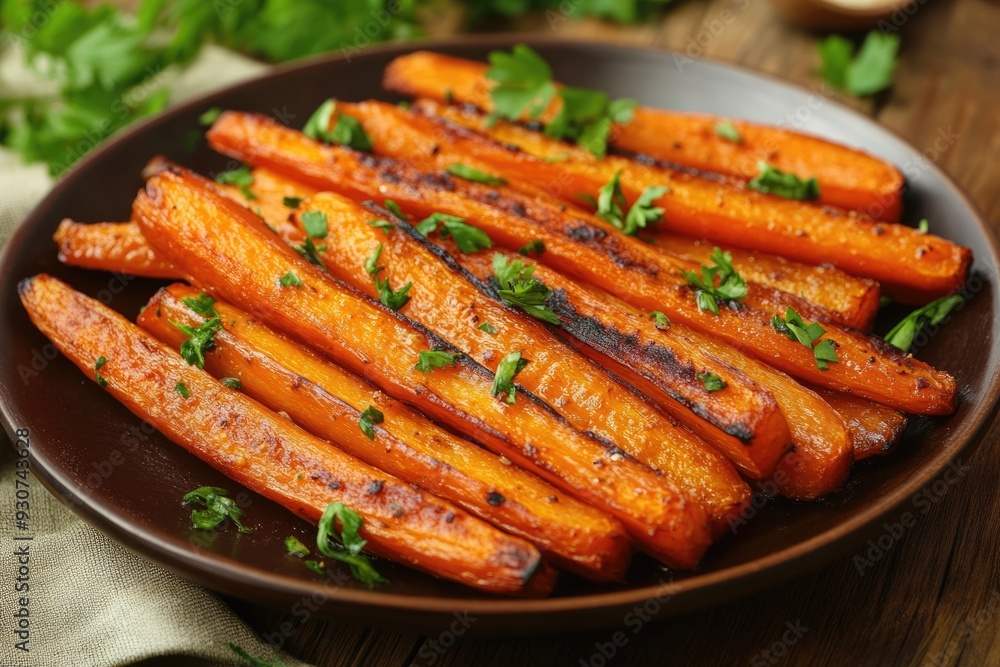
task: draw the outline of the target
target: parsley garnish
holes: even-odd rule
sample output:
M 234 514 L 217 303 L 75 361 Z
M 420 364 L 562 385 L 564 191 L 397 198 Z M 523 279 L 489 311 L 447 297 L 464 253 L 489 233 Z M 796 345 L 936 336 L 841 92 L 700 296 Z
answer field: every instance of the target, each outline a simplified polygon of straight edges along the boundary
M 496 397 L 506 393 L 506 402 L 513 405 L 516 401 L 516 387 L 513 382 L 514 377 L 528 364 L 528 360 L 522 359 L 520 351 L 508 354 L 499 364 L 495 376 L 491 391 L 491 395 Z
M 347 564 L 355 578 L 369 586 L 387 582 L 375 569 L 367 557 L 360 553 L 367 542 L 359 536 L 359 532 L 363 525 L 363 518 L 341 502 L 330 502 L 318 524 L 317 539 L 317 547 L 323 555 Z M 341 532 L 337 532 L 334 519 L 340 520 Z
M 367 226 L 374 227 L 380 229 L 390 235 L 395 228 L 394 224 L 386 220 L 382 219 L 375 219 L 367 222 Z
M 846 91 L 851 95 L 857 97 L 872 95 L 891 86 L 896 64 L 896 58 L 900 43 L 899 35 L 884 34 L 878 31 L 870 31 L 856 56 L 852 58 L 854 51 L 851 41 L 839 35 L 831 35 L 817 45 L 822 61 L 820 72 L 821 77 L 833 86 Z
M 241 381 L 237 378 L 233 377 L 225 377 L 220 380 L 221 384 L 222 384 L 228 388 L 236 390 L 242 390 L 242 385 Z
M 320 267 L 324 271 L 328 271 L 319 254 L 327 248 L 327 244 L 323 244 L 317 247 L 314 243 L 311 236 L 307 236 L 304 242 L 301 246 L 292 246 L 294 250 L 300 254 L 312 263 Z
M 497 293 L 505 304 L 521 308 L 527 313 L 545 322 L 559 326 L 561 322 L 559 317 L 545 304 L 552 290 L 533 278 L 534 265 L 527 266 L 520 260 L 509 260 L 502 254 L 496 253 L 493 258 L 493 273 L 498 285 Z
M 747 187 L 765 194 L 770 194 L 794 200 L 814 200 L 820 196 L 820 188 L 816 178 L 810 178 L 806 180 L 801 179 L 794 174 L 783 172 L 762 161 L 759 164 L 760 174 L 749 182 Z
M 295 536 L 287 536 L 284 541 L 285 548 L 289 555 L 293 555 L 302 558 L 310 554 L 310 550 Z
M 440 227 L 440 233 L 443 238 L 453 237 L 461 252 L 468 254 L 492 247 L 492 241 L 485 232 L 464 222 L 464 218 L 442 213 L 435 212 L 416 225 L 415 229 L 426 237 Z
M 369 405 L 360 415 L 359 424 L 361 430 L 369 439 L 374 440 L 375 434 L 374 425 L 383 423 L 384 419 L 384 414 L 373 406 Z
M 214 307 L 216 300 L 204 292 L 195 297 L 184 297 L 182 300 L 190 309 L 199 314 L 206 317 L 217 317 L 219 316 Z
M 418 362 L 413 368 L 424 373 L 429 373 L 433 372 L 435 368 L 443 368 L 448 365 L 456 366 L 457 362 L 464 355 L 460 354 L 452 354 L 444 351 L 436 350 L 429 350 L 425 351 L 421 351 L 418 356 Z
M 604 92 L 566 86 L 557 88 L 552 79 L 552 72 L 547 62 L 535 51 L 523 44 L 516 44 L 510 53 L 495 50 L 489 54 L 490 67 L 484 76 L 497 84 L 490 90 L 495 116 L 517 121 L 524 115 L 536 119 L 558 95 L 562 102 L 559 112 L 545 128 L 545 135 L 555 138 L 574 141 L 597 157 L 603 157 L 606 153 L 609 134 L 613 123 L 623 124 L 631 121 L 637 102 L 630 99 L 613 100 Z
M 921 219 L 918 224 L 917 229 L 919 233 L 924 234 L 929 233 L 929 223 L 927 219 Z
M 402 210 L 398 204 L 392 200 L 386 199 L 384 203 L 385 208 L 390 211 L 393 215 L 402 220 L 407 220 L 410 218 Z
M 489 185 L 504 185 L 508 182 L 502 178 L 460 163 L 454 163 L 446 167 L 446 171 L 450 174 L 468 180 Z
M 666 330 L 671 326 L 671 323 L 667 316 L 662 312 L 657 310 L 650 313 L 649 316 L 654 321 L 654 325 L 657 329 Z
M 410 299 L 408 293 L 412 286 L 412 282 L 407 282 L 399 291 L 395 291 L 388 285 L 388 279 L 383 281 L 376 274 L 375 279 L 375 283 L 380 302 L 385 306 L 394 311 L 399 311 Z
M 284 196 L 282 201 L 284 206 L 288 207 L 293 209 L 298 207 L 303 200 L 303 197 L 288 196 Z
M 695 289 L 696 302 L 700 310 L 719 314 L 719 301 L 734 302 L 741 300 L 747 296 L 747 287 L 745 282 L 733 267 L 731 253 L 722 251 L 716 246 L 709 258 L 714 262 L 711 266 L 701 265 L 700 275 L 693 271 L 684 271 L 683 275 L 691 287 Z
M 374 275 L 383 270 L 383 267 L 377 265 L 383 250 L 383 244 L 379 243 L 375 251 L 365 260 L 364 268 L 369 275 Z
M 492 335 L 498 334 L 498 331 L 493 325 L 488 322 L 483 322 L 476 328 L 478 329 Z
M 359 121 L 355 118 L 336 111 L 336 100 L 330 98 L 321 104 L 308 120 L 302 131 L 307 136 L 316 140 L 347 146 L 358 151 L 371 152 L 372 148 L 371 140 L 364 131 Z M 335 119 L 335 125 L 330 130 L 330 123 Z
M 595 206 L 597 215 L 629 235 L 635 235 L 639 230 L 662 219 L 663 209 L 653 206 L 653 202 L 669 192 L 669 188 L 662 186 L 651 186 L 646 188 L 636 200 L 630 209 L 626 212 L 627 201 L 621 188 L 620 181 L 622 170 L 618 170 L 610 181 L 600 188 L 597 199 L 586 195 L 580 196 Z
M 519 254 L 526 256 L 532 254 L 538 256 L 545 252 L 545 246 L 543 241 L 539 239 L 535 239 L 526 244 L 518 250 Z
M 108 361 L 106 357 L 100 356 L 96 361 L 94 366 L 95 370 L 95 380 L 100 387 L 104 387 L 108 386 L 108 381 L 99 373 L 99 369 L 105 365 Z
M 736 143 L 742 143 L 742 137 L 731 121 L 720 121 L 715 124 L 713 128 L 715 134 L 724 139 Z
M 964 302 L 963 298 L 957 294 L 938 299 L 912 312 L 897 324 L 885 337 L 885 341 L 905 352 L 909 351 L 916 336 L 925 325 L 937 326 L 958 306 Z
M 214 106 L 208 109 L 198 116 L 198 123 L 203 126 L 209 126 L 215 123 L 215 122 L 221 114 L 223 110 L 220 107 Z
M 300 219 L 305 230 L 310 238 L 320 239 L 325 238 L 328 234 L 328 220 L 326 214 L 320 211 L 309 211 L 301 214 Z
M 819 340 L 827 332 L 817 321 L 807 325 L 794 308 L 788 306 L 784 319 L 777 315 L 772 316 L 772 325 L 778 332 L 786 334 L 789 339 L 796 340 L 807 348 L 813 351 L 817 366 L 821 370 L 827 370 L 830 363 L 838 363 L 839 359 L 834 342 L 829 339 Z
M 240 189 L 244 197 L 248 200 L 253 200 L 257 199 L 256 194 L 249 188 L 254 182 L 254 176 L 250 169 L 245 164 L 237 168 L 222 172 L 217 175 L 215 179 L 217 183 L 236 186 Z
M 184 382 L 178 382 L 175 386 L 175 392 L 185 399 L 189 398 L 191 394 L 187 386 Z
M 290 287 L 288 286 L 300 287 L 302 283 L 301 279 L 293 272 L 289 271 L 289 272 L 283 275 L 279 280 L 279 284 L 283 287 Z
M 226 646 L 239 657 L 247 662 L 252 667 L 287 667 L 283 661 L 276 659 L 272 662 L 266 662 L 253 656 L 237 645 L 229 641 Z
M 209 486 L 203 486 L 184 495 L 182 499 L 182 504 L 197 504 L 204 505 L 205 509 L 193 510 L 191 516 L 194 527 L 200 529 L 214 529 L 227 518 L 231 519 L 241 533 L 249 533 L 253 531 L 239 522 L 244 513 L 228 495 L 228 491 L 222 488 Z
M 216 334 L 222 327 L 219 317 L 215 316 L 207 320 L 197 328 L 178 322 L 170 321 L 172 325 L 189 337 L 180 345 L 180 354 L 188 364 L 203 368 L 205 362 L 204 353 L 214 347 Z
M 697 379 L 701 380 L 706 390 L 710 393 L 720 391 L 728 386 L 720 377 L 714 374 L 705 372 L 696 374 Z

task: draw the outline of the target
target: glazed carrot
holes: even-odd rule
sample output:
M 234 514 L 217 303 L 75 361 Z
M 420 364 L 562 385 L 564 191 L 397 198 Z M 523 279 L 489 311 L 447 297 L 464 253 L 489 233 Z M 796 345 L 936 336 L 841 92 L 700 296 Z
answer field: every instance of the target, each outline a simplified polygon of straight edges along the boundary
M 412 297 L 403 312 L 411 319 L 433 331 L 487 368 L 494 368 L 509 352 L 520 352 L 528 362 L 516 377 L 516 384 L 548 403 L 577 430 L 594 434 L 658 470 L 694 500 L 704 505 L 710 517 L 723 526 L 749 502 L 749 490 L 725 459 L 693 435 L 607 375 L 536 320 L 503 306 L 491 288 L 465 273 L 408 224 L 401 222 L 390 232 L 366 224 L 370 219 L 393 216 L 373 206 L 369 209 L 331 193 L 323 193 L 304 201 L 297 216 L 319 212 L 326 216 L 332 232 L 322 240 L 325 248 L 320 254 L 333 276 L 371 296 L 378 296 L 365 262 L 378 251 L 378 276 L 395 284 L 413 283 Z M 778 450 L 763 466 L 767 475 L 790 443 L 787 426 L 772 397 L 762 388 L 726 368 L 706 367 L 723 374 L 733 385 L 733 391 L 717 403 L 691 369 L 679 369 L 669 407 L 723 442 L 733 441 L 740 455 L 758 457 L 760 449 Z M 715 423 L 744 437 L 737 439 Z M 716 419 L 711 425 L 697 415 Z
M 605 510 L 622 521 L 639 544 L 661 560 L 676 567 L 693 567 L 709 544 L 711 527 L 703 510 L 649 468 L 604 443 L 575 431 L 531 394 L 521 391 L 513 404 L 492 396 L 493 374 L 461 355 L 437 360 L 439 365 L 422 372 L 415 367 L 432 349 L 456 355 L 442 340 L 336 281 L 287 246 L 250 211 L 214 192 L 211 184 L 183 170 L 169 170 L 150 179 L 133 204 L 133 217 L 156 252 L 182 268 L 196 283 L 262 318 L 265 322 L 325 352 L 338 363 L 446 425 L 455 428 L 583 500 Z M 302 285 L 281 286 L 280 279 L 292 273 Z
M 850 392 L 913 414 L 950 414 L 953 410 L 957 391 L 954 379 L 878 340 L 828 324 L 826 336 L 835 347 L 840 361 L 821 371 L 811 350 L 772 328 L 770 314 L 744 307 L 721 309 L 719 316 L 698 310 L 693 293 L 677 270 L 648 261 L 633 238 L 613 233 L 546 200 L 526 198 L 513 191 L 422 173 L 398 161 L 380 161 L 337 146 L 324 146 L 262 116 L 224 112 L 208 134 L 213 147 L 253 164 L 294 176 L 322 189 L 338 192 L 355 199 L 392 199 L 419 217 L 438 211 L 462 217 L 490 235 L 494 243 L 515 250 L 534 240 L 543 240 L 546 250 L 540 261 L 568 275 L 602 288 L 646 311 L 663 310 L 669 317 L 732 344 L 794 376 L 839 391 Z
M 130 275 L 157 278 L 172 278 L 179 274 L 170 263 L 158 259 L 135 225 L 120 223 L 106 223 L 84 224 L 65 219 L 60 223 L 54 236 L 59 252 L 59 260 L 68 265 L 91 269 L 110 270 Z
M 629 563 L 630 542 L 621 523 L 569 496 L 481 448 L 454 435 L 295 342 L 283 337 L 229 304 L 217 301 L 213 305 L 224 326 L 214 335 L 214 348 L 205 354 L 205 369 L 217 378 L 233 377 L 240 381 L 242 391 L 274 410 L 283 412 L 312 434 L 330 441 L 345 452 L 455 504 L 503 530 L 535 544 L 553 563 L 593 580 L 622 582 Z M 197 328 L 207 319 L 191 310 L 182 300 L 199 296 L 198 290 L 177 283 L 158 292 L 137 319 L 139 325 L 175 349 L 188 337 L 172 324 L 176 322 Z M 358 425 L 362 414 L 370 406 L 382 413 L 382 421 L 372 424 L 373 435 L 369 438 Z
M 598 289 L 580 284 L 539 263 L 535 268 L 535 277 L 554 291 L 548 303 L 560 317 L 563 328 L 580 349 L 651 397 L 661 400 L 665 390 L 660 380 L 674 364 L 698 367 L 722 367 L 738 373 L 769 389 L 785 417 L 795 449 L 780 460 L 772 477 L 779 492 L 791 498 L 808 500 L 837 491 L 847 479 L 853 459 L 851 434 L 841 417 L 817 395 L 784 374 L 680 323 L 656 323 L 649 315 Z M 486 278 L 491 272 L 490 262 L 482 256 L 453 253 L 459 263 L 474 275 Z M 454 248 L 452 242 L 442 242 L 449 249 Z M 684 350 L 689 356 L 674 356 Z
M 853 435 L 855 460 L 884 455 L 892 451 L 902 436 L 907 424 L 907 418 L 905 414 L 897 410 L 851 395 L 817 388 L 817 393 L 841 416 Z
M 101 377 L 109 394 L 176 443 L 235 480 L 315 523 L 331 501 L 343 502 L 365 519 L 361 531 L 370 551 L 430 573 L 495 593 L 543 595 L 552 589 L 555 574 L 546 568 L 538 551 L 527 541 L 505 534 L 447 502 L 419 490 L 345 454 L 240 394 L 218 383 L 202 370 L 189 365 L 174 351 L 99 302 L 44 274 L 20 283 L 21 300 L 35 325 L 89 378 Z M 95 372 L 95 361 L 106 360 Z
M 490 165 L 492 170 L 512 180 L 524 180 L 568 201 L 579 204 L 578 193 L 594 194 L 620 170 L 622 190 L 630 204 L 648 186 L 667 186 L 671 190 L 655 202 L 664 209 L 664 221 L 653 228 L 653 233 L 673 232 L 728 245 L 771 253 L 809 264 L 828 263 L 854 275 L 876 279 L 895 299 L 923 303 L 957 290 L 965 281 L 971 261 L 971 251 L 951 242 L 906 226 L 888 223 L 826 207 L 768 195 L 674 171 L 655 168 L 615 155 L 598 160 L 583 149 L 572 147 L 515 124 L 499 122 L 485 129 L 482 117 L 450 111 L 449 119 L 460 117 L 482 130 L 482 134 L 464 132 L 415 118 L 412 113 L 404 117 L 430 136 L 427 141 L 454 147 Z M 386 105 L 367 103 L 363 105 L 373 117 L 377 105 L 385 123 L 407 111 L 391 112 Z
M 759 162 L 763 160 L 782 170 L 807 178 L 815 177 L 820 184 L 821 202 L 843 208 L 860 210 L 875 218 L 897 222 L 902 210 L 903 176 L 894 165 L 857 150 L 809 135 L 781 128 L 696 114 L 681 113 L 639 106 L 632 121 L 612 129 L 611 142 L 617 148 L 701 171 L 725 175 L 745 181 L 757 175 Z M 395 58 L 386 68 L 383 83 L 387 89 L 412 96 L 473 105 L 486 112 L 494 111 L 489 91 L 493 84 L 485 78 L 486 64 L 427 52 L 416 52 Z M 739 142 L 721 137 L 715 129 L 720 122 L 731 122 L 739 136 Z M 547 121 L 558 111 L 559 100 L 555 100 L 541 118 Z

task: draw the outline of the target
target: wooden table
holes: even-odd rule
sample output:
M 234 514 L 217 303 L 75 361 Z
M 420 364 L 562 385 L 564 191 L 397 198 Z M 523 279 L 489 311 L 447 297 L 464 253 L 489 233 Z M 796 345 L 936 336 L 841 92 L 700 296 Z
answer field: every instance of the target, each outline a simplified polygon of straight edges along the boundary
M 1000 468 L 1000 450 L 996 428 L 969 462 L 969 473 L 880 561 L 861 577 L 850 557 L 772 591 L 702 613 L 649 625 L 606 663 L 610 665 L 807 665 L 813 667 L 851 665 L 1000 665 Z M 917 146 L 931 150 L 940 133 L 957 135 L 957 141 L 934 158 L 968 192 L 1000 231 L 1000 39 L 1000 5 L 986 0 L 930 0 L 902 25 L 903 49 L 894 88 L 876 100 L 850 102 Z M 680 50 L 694 48 L 704 56 L 734 61 L 806 85 L 817 85 L 816 36 L 782 24 L 765 0 L 686 1 L 671 9 L 653 24 L 619 29 L 594 22 L 550 24 L 541 16 L 503 28 Z M 595 641 L 606 642 L 613 632 L 506 640 L 459 639 L 432 663 L 432 638 L 311 619 L 285 645 L 292 654 L 323 667 L 346 665 L 597 665 Z M 234 607 L 258 630 L 271 633 L 290 617 L 233 600 Z M 745 6 L 731 22 L 723 11 Z

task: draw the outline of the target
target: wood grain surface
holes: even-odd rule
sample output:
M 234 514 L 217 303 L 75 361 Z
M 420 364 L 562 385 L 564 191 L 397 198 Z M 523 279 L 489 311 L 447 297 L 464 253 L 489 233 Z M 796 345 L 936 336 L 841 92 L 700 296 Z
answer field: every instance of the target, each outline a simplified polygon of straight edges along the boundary
M 738 602 L 685 617 L 647 624 L 636 634 L 634 625 L 600 632 L 526 639 L 486 640 L 446 635 L 429 637 L 317 620 L 299 624 L 297 619 L 232 600 L 234 607 L 261 633 L 272 633 L 288 622 L 296 630 L 284 645 L 292 654 L 321 666 L 470 665 L 722 665 L 839 667 L 845 665 L 907 665 L 929 667 L 1000 665 L 1000 450 L 996 428 L 966 464 L 969 471 L 876 561 L 862 572 L 852 556 L 785 585 Z M 963 186 L 1000 233 L 1000 3 L 984 0 L 930 0 L 900 24 L 903 46 L 894 88 L 871 101 L 844 100 L 920 148 Z M 595 22 L 553 22 L 547 16 L 489 26 L 491 30 L 518 30 L 684 51 L 692 55 L 733 61 L 808 86 L 817 86 L 816 35 L 783 24 L 766 0 L 687 0 L 672 8 L 653 23 L 637 27 L 617 28 Z

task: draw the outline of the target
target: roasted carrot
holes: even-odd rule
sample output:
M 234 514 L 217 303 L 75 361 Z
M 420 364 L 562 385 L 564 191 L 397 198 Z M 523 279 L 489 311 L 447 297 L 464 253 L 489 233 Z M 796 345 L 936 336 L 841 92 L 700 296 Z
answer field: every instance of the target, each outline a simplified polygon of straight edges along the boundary
M 438 211 L 458 216 L 489 234 L 493 242 L 515 250 L 534 240 L 543 240 L 546 250 L 540 261 L 570 276 L 598 286 L 646 311 L 661 310 L 672 318 L 736 346 L 794 376 L 836 390 L 850 392 L 913 414 L 950 414 L 953 410 L 957 391 L 954 378 L 904 354 L 881 341 L 829 324 L 825 335 L 837 351 L 840 362 L 830 364 L 828 370 L 819 369 L 812 350 L 774 329 L 769 314 L 746 307 L 723 307 L 718 316 L 698 309 L 693 293 L 677 270 L 641 259 L 633 238 L 611 233 L 543 199 L 526 198 L 513 191 L 422 172 L 398 161 L 380 161 L 337 146 L 324 146 L 263 116 L 225 112 L 208 133 L 213 147 L 251 163 L 294 176 L 318 187 L 359 199 L 392 199 L 420 217 Z
M 630 123 L 612 128 L 612 144 L 617 148 L 701 171 L 725 175 L 745 181 L 757 175 L 759 161 L 766 161 L 776 167 L 804 178 L 816 177 L 820 185 L 820 202 L 848 209 L 860 210 L 873 217 L 895 222 L 901 215 L 903 176 L 895 166 L 860 151 L 813 136 L 781 128 L 709 116 L 638 107 Z M 490 93 L 493 84 L 485 78 L 486 64 L 428 52 L 415 52 L 395 59 L 386 67 L 383 83 L 389 90 L 412 96 L 473 105 L 486 112 L 494 111 Z M 731 122 L 738 136 L 737 141 L 720 136 L 716 128 L 721 122 Z M 555 100 L 541 118 L 547 121 L 558 111 L 560 100 Z
M 171 278 L 178 275 L 177 270 L 168 262 L 160 260 L 146 242 L 136 225 L 121 223 L 106 223 L 84 224 L 65 219 L 60 223 L 53 238 L 59 249 L 59 260 L 68 265 L 100 270 L 111 270 L 130 275 L 157 278 Z
M 719 367 L 730 369 L 727 378 L 736 372 L 769 389 L 786 419 L 795 451 L 783 456 L 772 477 L 779 493 L 797 499 L 812 499 L 836 491 L 845 482 L 853 460 L 851 435 L 843 420 L 818 396 L 784 374 L 680 323 L 658 323 L 643 312 L 600 290 L 580 284 L 539 263 L 535 268 L 535 277 L 554 291 L 549 303 L 562 320 L 562 327 L 582 349 L 604 366 L 632 383 L 649 396 L 659 398 L 666 392 L 660 380 L 675 364 L 706 368 Z M 486 278 L 491 272 L 490 262 L 482 256 L 453 253 L 457 261 L 474 275 Z M 451 250 L 453 243 L 441 241 Z M 676 356 L 681 350 L 690 356 Z
M 620 522 L 566 495 L 527 472 L 454 435 L 295 342 L 283 337 L 229 304 L 217 301 L 213 305 L 224 327 L 214 335 L 214 347 L 205 354 L 205 369 L 217 378 L 238 378 L 243 392 L 274 410 L 283 412 L 312 434 L 330 441 L 349 454 L 451 502 L 505 531 L 533 543 L 558 566 L 598 581 L 623 581 L 629 562 L 631 544 Z M 198 290 L 177 283 L 158 292 L 138 317 L 138 324 L 164 342 L 176 348 L 188 338 L 173 323 L 202 327 L 207 317 L 194 311 L 182 300 L 199 296 Z M 382 421 L 371 422 L 371 438 L 358 426 L 365 409 L 377 408 Z
M 527 363 L 516 377 L 517 384 L 545 401 L 578 430 L 594 434 L 663 473 L 684 492 L 706 507 L 708 515 L 722 526 L 749 501 L 749 490 L 726 460 L 693 435 L 607 375 L 604 371 L 568 346 L 538 321 L 503 306 L 491 288 L 463 271 L 408 224 L 401 222 L 390 232 L 366 224 L 372 218 L 391 218 L 388 212 L 362 206 L 331 193 L 323 193 L 304 201 L 296 218 L 321 212 L 329 222 L 331 233 L 323 240 L 324 250 L 320 253 L 333 276 L 371 296 L 378 296 L 369 269 L 392 284 L 414 284 L 413 297 L 404 309 L 407 317 L 433 331 L 483 365 L 494 369 L 507 354 L 518 351 Z M 717 368 L 735 387 L 720 410 L 692 369 L 679 370 L 675 396 L 684 397 L 686 406 L 670 395 L 672 413 L 685 413 L 719 441 L 732 442 L 741 456 L 759 457 L 761 448 L 778 450 L 760 475 L 769 473 L 790 442 L 786 423 L 772 397 L 764 389 L 726 369 Z M 375 268 L 365 263 L 378 252 Z M 698 415 L 717 417 L 712 425 Z M 743 437 L 733 437 L 715 423 Z
M 893 450 L 902 436 L 907 424 L 907 418 L 905 414 L 897 410 L 851 395 L 817 388 L 817 393 L 841 416 L 853 435 L 855 460 L 884 455 Z
M 521 391 L 513 404 L 492 396 L 493 375 L 429 332 L 334 280 L 283 243 L 255 214 L 216 193 L 209 183 L 183 170 L 166 170 L 149 180 L 134 202 L 133 217 L 156 252 L 182 268 L 196 283 L 262 318 L 265 322 L 325 352 L 338 363 L 446 425 L 459 430 L 584 501 L 605 510 L 622 521 L 639 545 L 674 567 L 693 567 L 710 542 L 711 526 L 703 510 L 649 468 L 600 441 L 575 431 L 530 393 Z M 281 286 L 280 279 L 291 272 L 302 285 Z
M 515 124 L 499 122 L 486 129 L 480 116 L 449 112 L 449 118 L 464 118 L 483 133 L 458 132 L 439 123 L 430 143 L 450 145 L 491 165 L 492 170 L 510 179 L 527 181 L 575 204 L 580 193 L 593 195 L 620 170 L 622 191 L 630 204 L 649 186 L 666 186 L 671 189 L 655 202 L 664 209 L 663 222 L 653 228 L 653 233 L 674 232 L 719 243 L 771 253 L 809 264 L 828 263 L 854 275 L 876 279 L 895 299 L 922 303 L 954 291 L 964 283 L 971 263 L 971 250 L 907 226 L 883 222 L 852 213 L 769 195 L 675 171 L 659 169 L 614 155 L 598 160 L 586 151 L 566 145 Z M 376 134 L 375 109 L 381 112 L 383 124 L 409 111 L 392 112 L 387 105 L 368 103 L 359 106 L 371 117 L 369 134 Z M 405 117 L 410 124 L 420 123 L 421 132 L 432 133 L 436 127 L 409 114 Z M 400 140 L 389 146 L 397 149 Z
M 531 543 L 502 532 L 449 503 L 410 486 L 343 453 L 235 391 L 224 387 L 203 371 L 187 364 L 178 354 L 107 307 L 45 274 L 21 282 L 20 297 L 34 324 L 88 377 L 98 378 L 112 396 L 173 441 L 243 485 L 315 523 L 330 502 L 341 501 L 365 519 L 361 531 L 370 551 L 436 575 L 496 593 L 543 595 L 551 590 L 555 577 Z M 105 360 L 95 372 L 96 361 Z

